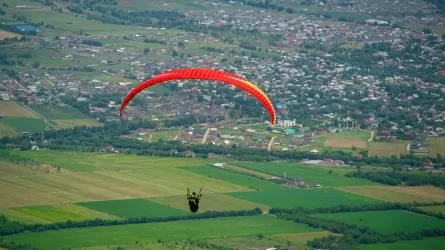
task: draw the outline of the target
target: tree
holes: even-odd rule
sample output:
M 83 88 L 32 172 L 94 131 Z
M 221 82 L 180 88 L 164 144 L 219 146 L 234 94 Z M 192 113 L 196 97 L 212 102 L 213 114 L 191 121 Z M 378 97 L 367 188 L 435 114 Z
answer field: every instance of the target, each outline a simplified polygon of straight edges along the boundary
M 40 63 L 39 62 L 35 62 L 31 65 L 33 65 L 33 68 L 39 68 L 40 67 Z
M 258 234 L 257 236 L 259 240 L 263 239 L 264 237 L 264 235 L 262 234 Z
M 426 28 L 423 28 L 422 32 L 425 34 L 431 34 L 432 32 L 433 31 L 429 28 L 425 27 Z
M 144 48 L 144 54 L 146 54 L 152 50 L 149 48 Z

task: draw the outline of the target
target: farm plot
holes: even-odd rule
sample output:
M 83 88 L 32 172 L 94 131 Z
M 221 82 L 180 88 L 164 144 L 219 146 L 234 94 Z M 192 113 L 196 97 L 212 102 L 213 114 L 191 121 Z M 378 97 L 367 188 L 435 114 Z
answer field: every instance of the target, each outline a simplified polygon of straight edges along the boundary
M 366 141 L 357 140 L 337 139 L 326 139 L 324 145 L 325 147 L 329 147 L 348 148 L 354 148 L 363 149 L 367 148 L 367 146 Z
M 366 196 L 381 200 L 393 202 L 400 202 L 404 203 L 417 201 L 418 202 L 439 201 L 443 201 L 445 196 L 445 191 L 439 188 L 433 187 L 406 187 L 384 186 L 371 186 L 373 187 L 365 186 L 353 186 L 349 187 L 342 187 L 337 189 L 347 192 Z
M 206 194 L 206 189 L 203 192 L 203 198 L 200 202 L 200 208 L 198 212 L 215 211 L 245 210 L 250 209 L 259 208 L 265 211 L 269 211 L 270 207 L 263 204 L 260 204 L 240 199 L 224 194 Z M 188 205 L 183 195 L 179 196 L 169 196 L 150 198 L 149 200 L 165 205 L 187 211 L 189 211 Z
M 52 120 L 76 119 L 81 119 L 90 118 L 83 114 L 79 111 L 69 106 L 58 107 L 42 106 L 30 106 L 31 108 L 47 119 Z
M 330 139 L 343 140 L 352 140 L 365 141 L 365 142 L 371 138 L 371 133 L 366 131 L 341 131 L 343 132 L 333 133 L 329 133 L 325 135 L 319 136 L 315 138 L 316 144 L 320 147 L 324 146 L 326 140 Z
M 22 106 L 14 101 L 0 101 L 0 115 L 10 117 L 32 118 L 38 118 L 38 116 L 34 113 L 28 109 Z
M 12 137 L 17 135 L 17 131 L 13 128 L 11 127 L 1 120 L 0 121 L 0 138 L 3 137 Z
M 89 217 L 59 209 L 51 206 L 31 206 L 29 207 L 23 207 L 11 208 L 11 209 L 21 213 L 36 217 L 52 222 L 62 222 L 70 220 L 73 221 L 79 221 L 91 219 Z
M 430 249 L 442 249 L 445 244 L 445 237 L 435 237 L 433 238 L 425 238 L 421 240 L 399 241 L 394 243 L 378 244 L 366 244 L 360 245 L 360 249 L 367 250 L 389 250 L 400 249 L 407 250 Z
M 319 238 L 326 237 L 330 235 L 336 235 L 328 231 L 322 231 L 320 232 L 299 233 L 280 234 L 274 235 L 284 240 L 289 241 L 293 243 L 298 247 L 304 247 L 306 244 L 306 242 L 315 238 Z
M 36 171 L 25 167 L 12 164 L 7 162 L 1 161 L 0 162 L 0 178 L 3 178 L 12 176 L 16 176 L 31 175 L 39 172 Z
M 98 126 L 102 126 L 102 124 L 96 120 L 94 119 L 67 119 L 63 120 L 53 120 L 58 126 L 56 127 L 61 128 L 72 128 L 76 126 L 86 126 L 91 127 Z
M 283 176 L 285 172 L 288 178 L 303 178 L 305 183 L 319 184 L 323 186 L 328 186 L 332 187 L 341 186 L 358 186 L 363 185 L 367 186 L 372 185 L 380 185 L 378 184 L 367 180 L 356 178 L 348 178 L 344 176 L 345 173 L 350 171 L 343 168 L 334 168 L 308 167 L 299 165 L 294 163 L 290 164 L 286 163 L 284 164 L 262 163 L 240 162 L 236 162 L 237 165 L 258 171 L 273 174 L 277 176 Z M 329 173 L 331 168 L 333 173 Z M 354 171 L 351 168 L 350 172 Z
M 79 205 L 95 210 L 125 218 L 148 217 L 153 218 L 157 217 L 180 216 L 186 215 L 187 213 L 181 210 L 167 206 L 162 205 L 145 199 L 131 199 L 127 200 L 121 200 L 99 201 L 94 202 L 78 203 Z M 186 199 L 180 199 L 184 202 Z
M 385 211 L 376 211 L 354 212 L 323 214 L 316 214 L 311 216 L 320 218 L 340 221 L 348 224 L 352 224 L 370 228 L 382 233 L 386 233 L 403 232 L 407 233 L 414 232 L 426 229 L 445 228 L 445 221 L 436 218 L 402 210 L 387 210 Z
M 0 208 L 0 215 L 4 215 L 8 220 L 13 221 L 17 221 L 26 224 L 33 224 L 37 223 L 46 224 L 52 223 L 53 222 L 44 219 L 16 211 L 10 208 Z
M 8 38 L 8 39 L 16 37 L 19 39 L 22 37 L 20 34 L 13 33 L 8 31 L 2 30 L 0 30 L 0 40 L 4 40 L 4 39 Z
M 445 138 L 435 137 L 434 138 L 430 138 L 429 144 L 430 148 L 430 154 L 432 157 L 436 157 L 438 155 L 436 154 L 441 154 L 443 158 L 444 154 L 445 156 Z
M 280 238 L 276 237 L 269 237 L 265 236 L 264 238 L 260 239 L 256 236 L 249 236 L 247 237 L 237 237 L 223 238 L 213 239 L 207 240 L 207 242 L 219 245 L 236 249 L 265 249 L 268 247 L 279 245 L 284 246 L 286 245 L 286 241 Z
M 401 154 L 406 154 L 407 152 L 407 144 L 397 143 L 377 142 L 370 142 L 370 146 L 368 154 L 368 156 L 372 157 L 373 156 L 384 156 L 389 157 L 393 156 L 400 157 Z
M 423 210 L 431 212 L 440 213 L 445 214 L 445 205 L 441 205 L 439 206 L 432 206 L 418 207 L 421 208 Z
M 260 233 L 264 235 L 298 232 L 313 232 L 318 230 L 305 225 L 278 219 L 274 217 L 265 215 L 258 216 L 218 218 L 187 221 L 180 221 L 157 223 L 137 224 L 114 226 L 86 228 L 81 228 L 33 233 L 24 233 L 3 237 L 8 240 L 29 244 L 39 248 L 46 249 L 77 248 L 85 247 L 100 246 L 104 244 L 104 239 L 107 239 L 107 244 L 112 245 L 123 244 L 136 241 L 157 240 L 177 240 L 194 239 L 198 238 L 203 239 L 213 238 L 232 237 L 252 236 Z
M 327 188 L 321 188 L 319 189 L 311 189 L 289 190 L 278 191 L 270 192 L 272 191 L 244 192 L 230 193 L 231 196 L 253 202 L 267 205 L 271 207 L 288 208 L 299 207 L 310 208 L 329 207 L 341 205 L 360 205 L 381 203 L 381 201 L 371 198 L 353 194 L 346 193 L 335 189 Z
M 46 130 L 47 125 L 42 119 L 30 118 L 5 117 L 1 119 L 5 122 L 5 123 L 13 128 L 19 132 L 27 132 L 31 133 L 38 132 L 42 132 Z
M 238 173 L 228 171 L 214 167 L 189 167 L 184 169 L 201 175 L 206 176 L 220 180 L 227 181 L 239 185 L 247 187 L 251 189 L 258 190 L 269 190 L 267 191 L 276 190 L 283 190 L 290 189 L 282 185 L 262 180 L 249 176 Z

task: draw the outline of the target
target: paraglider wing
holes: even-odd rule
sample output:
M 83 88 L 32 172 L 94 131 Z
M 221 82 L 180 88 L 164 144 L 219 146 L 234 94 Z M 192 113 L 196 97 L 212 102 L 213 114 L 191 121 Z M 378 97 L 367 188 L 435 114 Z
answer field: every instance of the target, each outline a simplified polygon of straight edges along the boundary
M 123 101 L 120 108 L 120 115 L 122 115 L 124 109 L 135 95 L 147 88 L 156 84 L 172 80 L 189 79 L 214 80 L 224 82 L 240 88 L 256 97 L 267 109 L 271 117 L 272 124 L 275 124 L 275 111 L 271 102 L 265 93 L 254 84 L 241 77 L 234 74 L 218 70 L 197 68 L 189 68 L 185 69 L 181 69 L 168 71 L 155 76 L 155 77 L 144 82 L 134 88 L 126 97 Z

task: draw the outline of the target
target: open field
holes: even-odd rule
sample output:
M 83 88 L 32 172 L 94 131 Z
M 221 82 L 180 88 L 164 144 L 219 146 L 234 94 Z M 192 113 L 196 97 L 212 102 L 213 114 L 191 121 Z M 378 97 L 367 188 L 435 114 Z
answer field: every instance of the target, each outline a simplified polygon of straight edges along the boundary
M 236 165 L 263 172 L 273 174 L 277 176 L 283 176 L 285 172 L 288 178 L 303 178 L 306 183 L 319 184 L 323 186 L 330 186 L 334 187 L 339 186 L 358 186 L 363 185 L 367 186 L 372 185 L 380 185 L 368 180 L 353 178 L 348 178 L 344 176 L 345 173 L 354 171 L 353 168 L 328 168 L 308 166 L 303 166 L 297 163 L 266 163 L 236 162 Z M 332 169 L 332 173 L 330 175 L 329 172 Z
M 367 244 L 359 245 L 360 249 L 367 250 L 390 250 L 399 249 L 408 250 L 431 249 L 442 249 L 445 244 L 445 237 L 435 237 L 433 238 L 425 238 L 421 240 L 399 241 L 400 242 L 381 244 Z
M 336 235 L 328 231 L 322 231 L 320 232 L 299 233 L 278 234 L 273 236 L 276 236 L 283 239 L 284 240 L 289 241 L 293 243 L 298 247 L 304 247 L 306 244 L 306 242 L 315 238 L 319 238 L 326 237 L 330 235 Z
M 258 216 L 221 218 L 186 221 L 179 221 L 159 223 L 137 224 L 103 227 L 81 228 L 33 233 L 24 233 L 3 237 L 7 240 L 11 240 L 23 243 L 32 244 L 33 246 L 45 249 L 54 249 L 98 246 L 103 245 L 105 238 L 108 245 L 124 244 L 138 240 L 175 240 L 196 239 L 197 236 L 202 239 L 213 238 L 251 236 L 261 233 L 265 235 L 298 232 L 313 232 L 318 230 L 304 225 L 266 215 Z
M 229 247 L 237 249 L 250 249 L 254 248 L 263 249 L 269 248 L 277 245 L 286 246 L 286 241 L 280 238 L 276 237 L 269 237 L 265 236 L 264 238 L 260 239 L 256 236 L 248 236 L 246 237 L 238 237 L 222 238 L 206 240 L 210 243 L 217 244 L 217 245 Z M 312 234 L 311 232 L 307 234 Z
M 26 224 L 33 224 L 37 223 L 46 224 L 52 223 L 52 222 L 41 218 L 30 215 L 17 211 L 14 210 L 10 208 L 0 208 L 0 215 L 3 214 L 8 220 L 13 221 L 17 221 Z
M 1 120 L 0 121 L 0 137 L 5 137 L 3 136 L 10 137 L 8 136 L 12 137 L 17 135 L 17 131 L 11 127 Z
M 270 207 L 263 204 L 260 204 L 241 199 L 236 198 L 225 194 L 206 194 L 206 190 L 204 188 L 203 193 L 203 197 L 200 203 L 200 208 L 198 212 L 213 211 L 221 211 L 240 210 L 253 209 L 258 207 L 264 211 L 269 211 Z M 188 203 L 185 199 L 185 194 L 180 196 L 169 196 L 150 198 L 149 200 L 165 205 L 176 208 L 186 211 L 189 211 Z
M 273 175 L 249 169 L 233 165 L 226 164 L 224 167 L 226 169 L 234 171 L 241 173 L 249 174 L 250 175 L 254 175 L 262 178 L 266 178 L 273 177 Z
M 150 218 L 158 217 L 179 216 L 187 215 L 184 211 L 166 206 L 150 201 L 146 199 L 130 199 L 126 200 L 120 200 L 100 201 L 81 203 L 77 204 L 87 208 L 102 212 L 104 213 L 118 216 L 122 218 L 151 217 Z M 186 199 L 181 199 L 185 203 Z
M 58 107 L 40 106 L 30 106 L 30 107 L 41 115 L 50 120 L 54 120 L 75 119 L 83 119 L 90 118 L 83 114 L 79 111 L 69 106 Z
M 26 108 L 20 105 L 14 101 L 0 101 L 0 115 L 5 116 L 13 117 L 30 118 L 38 118 L 38 116 Z
M 272 191 L 244 192 L 230 193 L 230 195 L 241 199 L 249 200 L 253 202 L 267 205 L 271 207 L 290 208 L 299 206 L 307 208 L 330 207 L 344 204 L 351 205 L 360 205 L 381 203 L 381 201 L 371 198 L 348 193 L 339 191 L 339 190 L 328 188 L 322 188 L 318 189 L 310 189 L 288 190 L 278 191 L 270 192 Z
M 340 221 L 349 224 L 359 225 L 363 227 L 369 227 L 381 233 L 405 232 L 406 233 L 419 231 L 424 229 L 445 228 L 445 221 L 437 218 L 419 214 L 402 210 L 388 210 L 384 211 L 374 211 L 352 212 L 325 214 L 316 214 L 312 216 L 316 217 Z
M 430 153 L 431 156 L 433 157 L 437 157 L 437 153 L 438 155 L 440 153 L 444 158 L 445 154 L 445 138 L 443 137 L 434 137 L 429 139 Z
M 390 157 L 393 155 L 400 157 L 401 154 L 406 154 L 407 152 L 407 146 L 406 144 L 398 143 L 378 142 L 370 142 L 370 146 L 368 154 L 368 156 L 383 156 Z
M 38 171 L 34 170 L 31 169 L 26 167 L 15 165 L 5 161 L 0 161 L 0 178 L 2 179 L 6 177 L 15 176 L 31 175 L 34 174 L 38 173 Z
M 19 34 L 13 33 L 8 31 L 2 30 L 0 28 L 0 40 L 3 40 L 9 38 L 9 39 L 12 38 L 17 37 L 19 40 L 22 36 Z
M 77 126 L 86 126 L 90 127 L 97 126 L 102 126 L 102 124 L 96 120 L 94 119 L 66 119 L 62 120 L 54 120 L 54 122 L 56 122 L 58 126 L 56 127 L 61 128 L 71 128 Z
M 220 180 L 227 181 L 232 183 L 250 188 L 250 189 L 267 191 L 280 190 L 288 190 L 289 188 L 282 185 L 262 180 L 249 176 L 238 173 L 228 171 L 214 167 L 210 167 L 206 166 L 207 167 L 189 167 L 185 168 L 186 170 L 205 176 L 213 178 Z
M 330 147 L 349 148 L 355 147 L 358 149 L 363 149 L 367 148 L 366 141 L 358 140 L 338 139 L 326 139 L 324 145 L 326 147 Z
M 440 213 L 445 214 L 445 205 L 440 205 L 438 206 L 432 206 L 418 207 L 421 208 L 423 210 L 431 212 Z
M 354 131 L 343 131 L 336 133 L 329 133 L 325 135 L 315 137 L 315 140 L 318 146 L 322 146 L 324 145 L 326 140 L 329 139 L 353 140 L 366 141 L 371 138 L 371 133 L 366 131 L 356 130 Z
M 32 118 L 25 118 L 9 117 L 5 117 L 1 119 L 10 126 L 19 132 L 27 132 L 31 133 L 38 132 L 43 132 L 47 126 L 43 120 L 42 119 Z
M 350 187 L 342 187 L 337 189 L 347 192 L 366 196 L 381 200 L 393 202 L 402 202 L 402 203 L 418 201 L 419 202 L 437 201 L 441 201 L 445 200 L 445 190 L 439 188 L 433 187 L 407 187 L 385 186 L 352 186 Z

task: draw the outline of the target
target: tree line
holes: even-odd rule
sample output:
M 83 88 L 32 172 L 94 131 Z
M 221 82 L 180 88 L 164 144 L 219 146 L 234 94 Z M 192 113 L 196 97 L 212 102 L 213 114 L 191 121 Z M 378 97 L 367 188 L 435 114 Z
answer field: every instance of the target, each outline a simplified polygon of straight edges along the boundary
M 445 177 L 441 176 L 433 175 L 422 175 L 406 173 L 394 172 L 384 172 L 380 171 L 374 172 L 368 172 L 357 171 L 345 174 L 346 177 L 353 178 L 361 178 L 393 186 L 399 185 L 414 186 L 428 185 L 432 185 L 436 187 L 445 188 Z
M 174 216 L 154 218 L 142 217 L 124 219 L 112 220 L 97 219 L 81 221 L 72 221 L 60 222 L 49 224 L 25 224 L 9 221 L 4 215 L 0 215 L 0 236 L 11 235 L 27 231 L 36 232 L 41 232 L 51 230 L 58 230 L 72 228 L 99 227 L 97 226 L 110 226 L 131 224 L 152 223 L 185 220 L 191 220 L 215 218 L 226 217 L 253 216 L 262 214 L 262 211 L 259 207 L 251 210 L 227 211 L 220 212 L 218 211 L 208 211 L 201 213 L 182 216 Z

